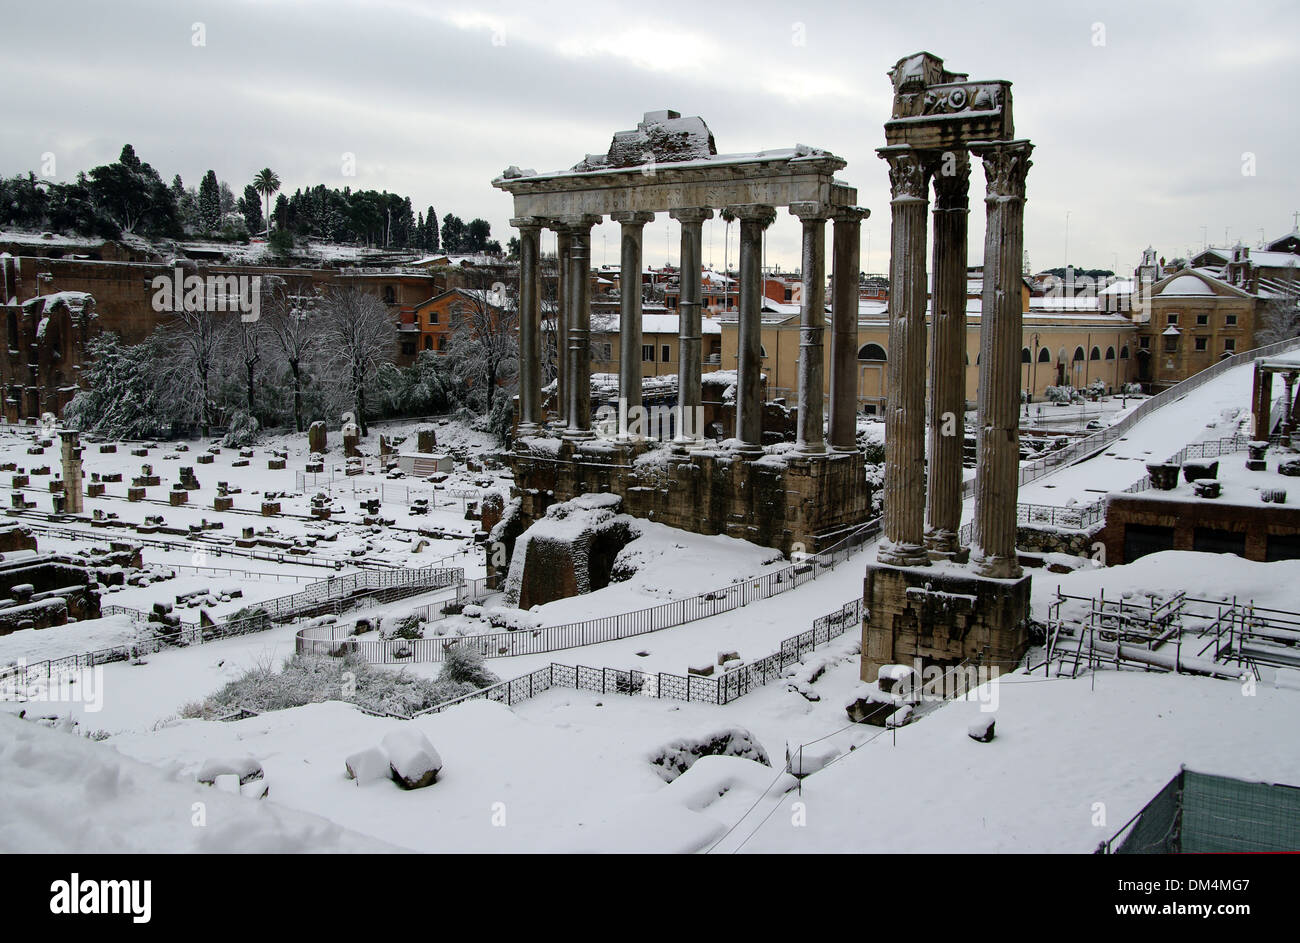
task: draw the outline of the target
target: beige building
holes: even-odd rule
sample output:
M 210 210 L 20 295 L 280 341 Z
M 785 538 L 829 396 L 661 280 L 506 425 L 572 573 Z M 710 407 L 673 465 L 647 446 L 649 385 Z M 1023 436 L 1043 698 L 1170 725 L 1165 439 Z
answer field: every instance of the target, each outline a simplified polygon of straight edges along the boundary
M 1137 324 L 1125 314 L 1105 312 L 1097 297 L 1075 299 L 1031 297 L 1026 284 L 1022 295 L 1023 323 L 1021 388 L 1032 393 L 1034 401 L 1044 399 L 1046 387 L 1065 385 L 1084 388 L 1099 380 L 1111 391 L 1137 380 Z M 858 398 L 860 410 L 872 415 L 882 410 L 888 390 L 887 377 L 889 333 L 887 302 L 863 300 L 859 302 L 858 339 Z M 771 396 L 792 398 L 797 387 L 799 344 L 799 305 L 766 301 L 762 324 L 762 362 Z M 966 401 L 974 405 L 978 388 L 979 346 L 981 314 L 980 279 L 974 276 L 968 281 L 967 326 Z M 722 338 L 721 368 L 734 369 L 737 358 L 737 322 L 724 316 L 721 320 Z
M 1159 280 L 1151 286 L 1147 302 L 1150 317 L 1142 324 L 1138 339 L 1138 379 L 1156 389 L 1172 385 L 1212 365 L 1222 358 L 1255 346 L 1254 338 L 1257 295 L 1214 276 L 1203 269 L 1183 269 Z

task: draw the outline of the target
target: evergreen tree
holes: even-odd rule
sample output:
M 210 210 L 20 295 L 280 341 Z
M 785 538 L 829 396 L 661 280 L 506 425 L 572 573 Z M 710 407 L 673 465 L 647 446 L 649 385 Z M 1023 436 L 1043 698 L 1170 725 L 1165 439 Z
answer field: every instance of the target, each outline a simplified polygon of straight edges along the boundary
M 220 187 L 214 170 L 209 169 L 204 176 L 199 188 L 198 199 L 199 219 L 201 230 L 210 233 L 219 230 L 221 213 L 220 204 Z
M 244 218 L 250 234 L 260 233 L 264 225 L 261 196 L 252 184 L 245 186 L 243 194 L 239 201 L 238 208 Z

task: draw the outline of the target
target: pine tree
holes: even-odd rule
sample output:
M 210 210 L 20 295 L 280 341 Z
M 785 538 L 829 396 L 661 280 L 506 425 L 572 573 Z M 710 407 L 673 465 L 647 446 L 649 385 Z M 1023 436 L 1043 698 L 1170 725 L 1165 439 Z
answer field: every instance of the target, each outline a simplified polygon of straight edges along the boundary
M 438 218 L 433 207 L 429 206 L 425 217 L 427 222 L 428 230 L 428 241 L 425 246 L 428 251 L 432 253 L 438 252 L 440 245 L 439 237 Z
M 244 218 L 250 234 L 256 234 L 262 230 L 264 222 L 261 196 L 251 184 L 245 187 L 239 203 L 239 209 Z

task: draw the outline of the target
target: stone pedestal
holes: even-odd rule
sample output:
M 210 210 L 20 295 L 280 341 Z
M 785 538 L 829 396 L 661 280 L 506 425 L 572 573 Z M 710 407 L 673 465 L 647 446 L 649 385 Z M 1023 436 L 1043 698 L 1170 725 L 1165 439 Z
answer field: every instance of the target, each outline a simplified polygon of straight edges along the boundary
M 424 454 L 432 453 L 437 446 L 436 429 L 430 425 L 417 429 L 417 452 Z
M 1030 576 L 1004 580 L 980 577 L 959 566 L 941 564 L 925 567 L 898 567 L 877 563 L 867 565 L 863 596 L 869 611 L 864 619 L 861 679 L 875 682 L 880 666 L 890 664 L 955 666 L 965 661 L 1004 671 L 1013 670 L 1028 648 L 1028 620 L 1030 609 Z
M 327 429 L 326 424 L 322 421 L 315 421 L 309 426 L 308 433 L 308 440 L 309 450 L 311 453 L 322 454 L 327 450 Z

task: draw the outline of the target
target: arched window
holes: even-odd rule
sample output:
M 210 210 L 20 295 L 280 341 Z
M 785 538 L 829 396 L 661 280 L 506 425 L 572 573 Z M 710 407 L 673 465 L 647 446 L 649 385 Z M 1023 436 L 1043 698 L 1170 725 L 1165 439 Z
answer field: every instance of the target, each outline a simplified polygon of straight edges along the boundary
M 427 351 L 433 351 L 433 339 L 432 335 L 426 334 L 423 341 L 423 349 Z
M 887 353 L 881 345 L 874 343 L 869 343 L 862 346 L 858 351 L 857 358 L 862 361 L 871 361 L 882 362 L 887 361 Z
M 1032 363 L 1032 355 L 1030 349 L 1027 347 L 1022 348 L 1021 361 L 1023 363 Z
M 1075 363 L 1076 362 L 1085 360 L 1085 353 L 1082 346 L 1077 346 L 1072 359 Z
M 1115 348 L 1113 346 L 1109 346 L 1106 351 L 1105 358 L 1108 361 L 1115 360 L 1116 358 Z
M 392 285 L 387 285 L 383 287 L 383 300 L 385 304 L 395 304 L 395 291 Z
M 1128 360 L 1130 355 L 1128 345 L 1123 345 L 1120 351 L 1119 359 L 1124 360 Z
M 764 345 L 760 344 L 760 357 L 765 358 L 768 356 Z
M 977 367 L 981 364 L 982 352 L 978 352 L 975 363 Z
M 965 366 L 970 367 L 970 362 L 969 353 L 967 352 L 964 360 Z
M 1095 346 L 1091 350 L 1089 357 L 1089 361 L 1097 361 L 1101 360 L 1101 353 L 1099 347 Z
M 1050 363 L 1051 361 L 1050 351 L 1046 348 L 1041 348 L 1039 353 L 1038 360 L 1039 363 Z

